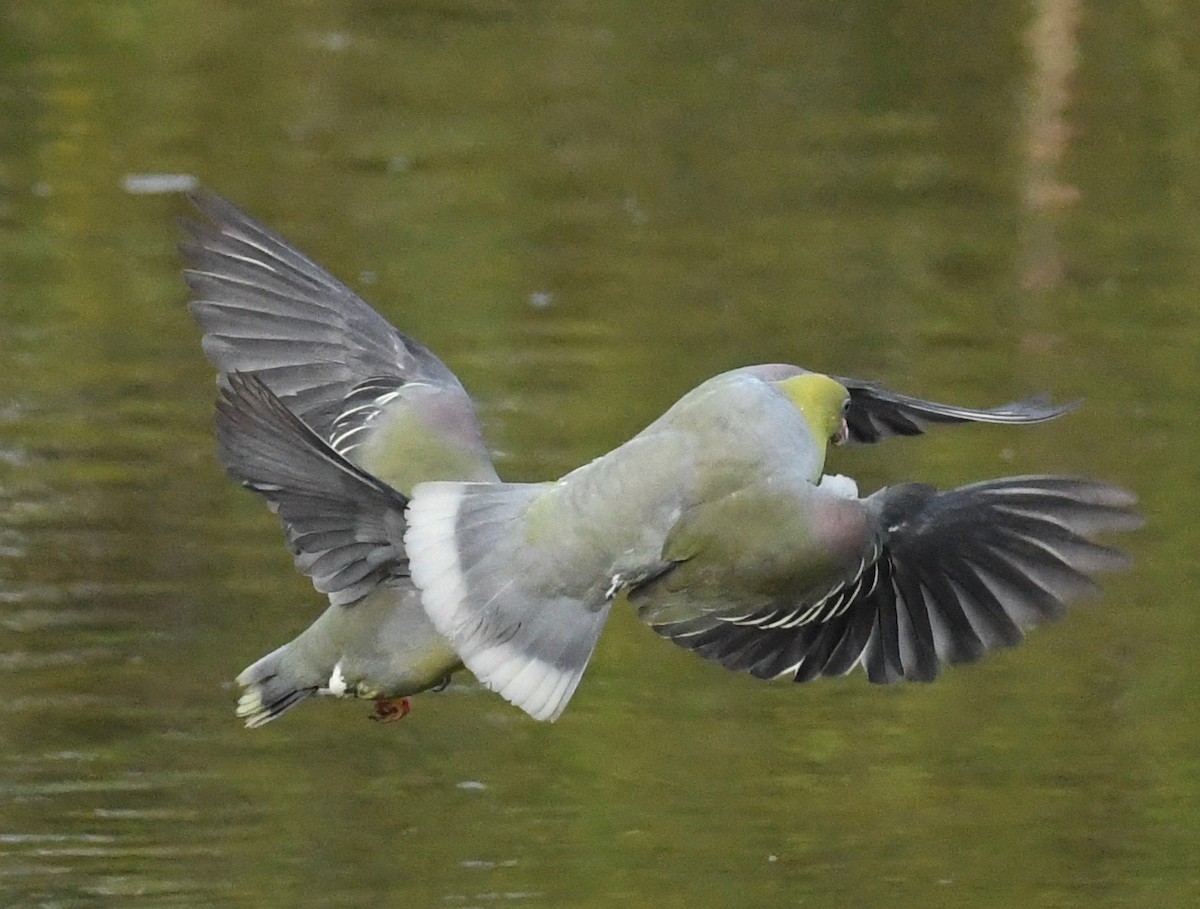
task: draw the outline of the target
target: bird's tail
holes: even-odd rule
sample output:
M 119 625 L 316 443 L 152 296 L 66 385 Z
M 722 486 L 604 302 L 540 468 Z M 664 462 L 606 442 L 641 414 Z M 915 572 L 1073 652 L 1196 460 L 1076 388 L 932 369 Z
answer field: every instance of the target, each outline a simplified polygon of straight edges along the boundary
M 570 535 L 560 528 L 539 546 L 529 543 L 529 513 L 551 484 L 485 484 L 436 482 L 417 485 L 409 510 L 405 543 L 413 580 L 421 591 L 422 605 L 437 631 L 449 641 L 464 663 L 482 683 L 539 720 L 556 719 L 576 689 L 609 612 L 609 599 L 573 585 Z
M 290 708 L 318 692 L 318 687 L 292 670 L 289 663 L 291 645 L 287 644 L 273 651 L 249 666 L 238 675 L 236 681 L 243 688 L 235 713 L 250 728 L 256 728 L 273 720 Z

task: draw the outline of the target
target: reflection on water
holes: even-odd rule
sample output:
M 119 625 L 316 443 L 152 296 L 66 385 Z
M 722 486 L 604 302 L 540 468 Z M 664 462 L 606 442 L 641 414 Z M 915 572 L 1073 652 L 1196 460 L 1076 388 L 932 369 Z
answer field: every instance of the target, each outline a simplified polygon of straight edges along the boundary
M 217 5 L 174 1 L 150 5 L 8 6 L 0 14 L 0 745 L 0 903 L 17 907 L 761 905 L 1180 906 L 1197 902 L 1197 722 L 1194 708 L 1196 532 L 1186 490 L 1197 488 L 1198 178 L 1197 31 L 1182 13 L 1052 2 L 905 7 L 665 3 L 652 8 L 490 3 Z M 1009 473 L 1051 471 L 1100 476 L 1139 490 L 1150 524 L 1131 541 L 1137 568 L 1019 649 L 924 686 L 878 691 L 859 678 L 799 687 L 760 684 L 702 663 L 617 614 L 564 719 L 539 726 L 463 678 L 390 728 L 367 722 L 363 705 L 309 703 L 256 734 L 234 720 L 232 674 L 315 617 L 320 599 L 292 569 L 275 520 L 219 473 L 211 453 L 211 377 L 182 304 L 174 196 L 130 192 L 129 176 L 195 174 L 283 230 L 445 357 L 475 394 L 505 477 L 555 476 L 620 443 L 702 378 L 744 362 L 783 360 L 877 379 L 919 395 L 985 405 L 1039 390 L 1088 399 L 1083 410 L 1048 427 L 959 430 L 836 457 L 867 489 L 910 476 L 946 485 Z
M 1075 73 L 1080 15 L 1078 0 L 1044 0 L 1038 4 L 1027 38 L 1032 63 L 1026 128 L 1024 201 L 1029 211 L 1025 230 L 1021 284 L 1026 288 L 1045 291 L 1060 286 L 1065 276 L 1065 265 L 1057 236 L 1061 210 L 1079 201 L 1078 192 L 1064 181 L 1059 173 L 1070 150 L 1071 126 L 1067 118 L 1071 100 L 1071 84 Z

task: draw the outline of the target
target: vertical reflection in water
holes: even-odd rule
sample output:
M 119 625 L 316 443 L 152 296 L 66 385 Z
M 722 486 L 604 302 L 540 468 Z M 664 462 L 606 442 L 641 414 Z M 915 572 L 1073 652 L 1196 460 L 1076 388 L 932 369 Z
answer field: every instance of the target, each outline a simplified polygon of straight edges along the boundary
M 1075 71 L 1080 11 L 1078 0 L 1037 0 L 1033 21 L 1027 35 L 1031 70 L 1025 131 L 1022 197 L 1026 212 L 1021 247 L 1020 277 L 1022 286 L 1032 290 L 1047 290 L 1058 286 L 1064 277 L 1064 267 L 1057 233 L 1063 211 L 1078 200 L 1078 189 L 1061 180 L 1060 169 L 1069 145 L 1071 128 L 1065 115 L 1071 99 L 1071 81 Z

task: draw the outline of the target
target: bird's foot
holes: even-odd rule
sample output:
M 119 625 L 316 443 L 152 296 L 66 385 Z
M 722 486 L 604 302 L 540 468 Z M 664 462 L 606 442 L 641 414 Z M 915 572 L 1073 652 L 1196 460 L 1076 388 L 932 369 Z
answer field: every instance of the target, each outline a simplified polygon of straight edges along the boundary
M 375 700 L 373 713 L 369 716 L 372 720 L 383 723 L 389 723 L 398 721 L 408 714 L 412 708 L 410 699 L 406 697 L 396 700 L 385 697 L 380 697 Z

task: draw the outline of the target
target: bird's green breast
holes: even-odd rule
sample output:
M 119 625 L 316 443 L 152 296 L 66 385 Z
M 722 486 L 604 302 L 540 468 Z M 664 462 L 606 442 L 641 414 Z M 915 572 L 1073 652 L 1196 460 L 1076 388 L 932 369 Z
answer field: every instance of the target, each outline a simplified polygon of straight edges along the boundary
M 408 496 L 416 484 L 434 480 L 493 481 L 496 476 L 487 453 L 477 438 L 461 438 L 430 426 L 421 413 L 414 408 L 397 408 L 380 414 L 368 437 L 354 453 L 359 466 Z

